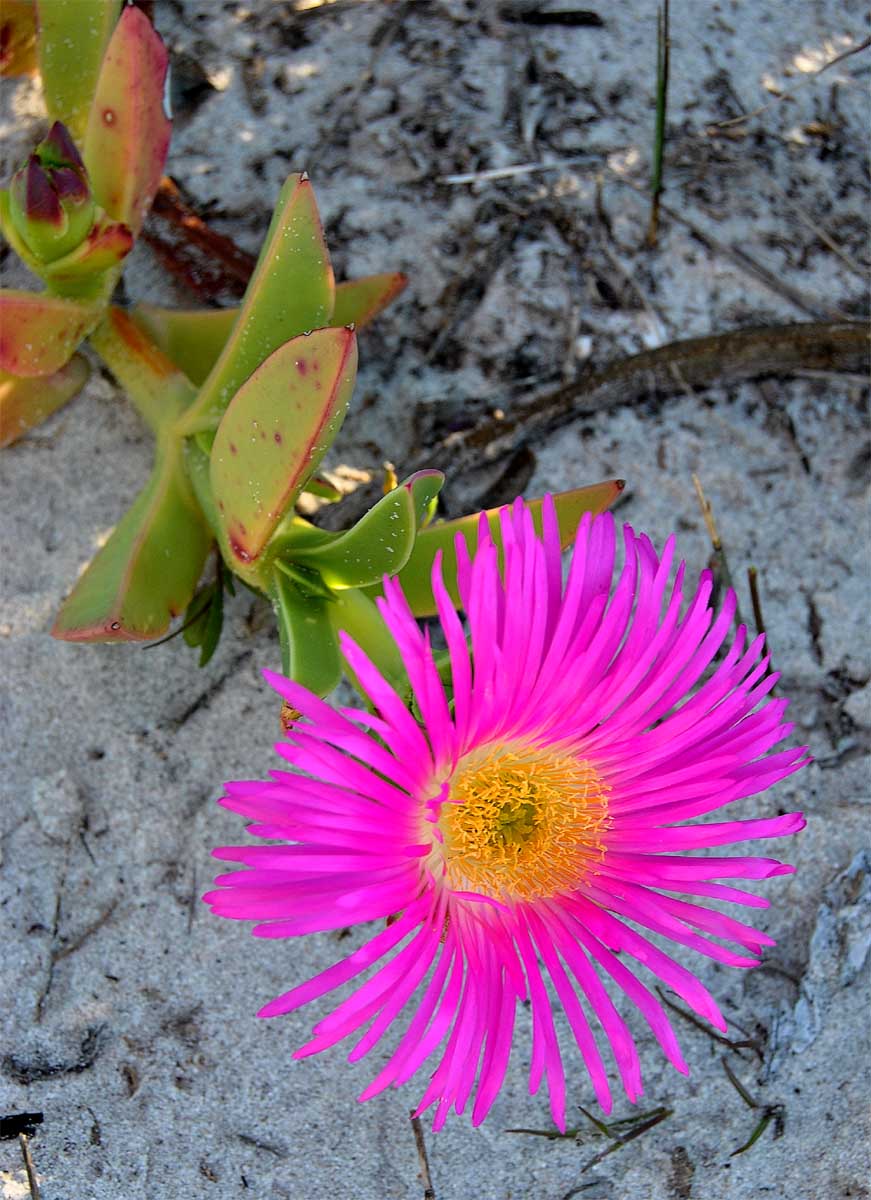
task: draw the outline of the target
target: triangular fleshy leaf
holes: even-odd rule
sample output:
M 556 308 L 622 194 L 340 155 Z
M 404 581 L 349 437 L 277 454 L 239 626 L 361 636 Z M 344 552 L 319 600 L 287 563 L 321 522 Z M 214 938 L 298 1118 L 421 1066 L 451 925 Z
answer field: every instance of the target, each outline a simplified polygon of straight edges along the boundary
M 113 306 L 108 309 L 104 318 L 89 335 L 89 341 L 135 404 L 138 411 L 159 438 L 176 422 L 192 401 L 196 393 L 192 384 L 159 349 L 155 347 L 129 317 L 125 310 Z
M 139 304 L 131 312 L 132 318 L 181 369 L 194 384 L 202 385 L 217 361 L 232 331 L 240 312 L 239 306 L 217 309 L 174 309 L 148 304 Z M 358 332 L 379 314 L 407 285 L 407 277 L 401 273 L 391 272 L 335 284 L 335 305 L 329 324 L 336 327 L 354 324 Z
M 186 478 L 179 448 L 160 451 L 150 480 L 85 571 L 58 613 L 51 635 L 62 640 L 95 642 L 151 640 L 164 634 L 171 620 L 186 610 L 204 565 L 212 540 Z
M 377 583 L 386 575 L 395 575 L 407 561 L 414 546 L 417 529 L 444 482 L 443 473 L 436 471 L 425 471 L 412 476 L 384 496 L 351 528 L 332 540 L 308 549 L 303 548 L 293 553 L 294 560 L 316 568 L 326 584 L 332 588 L 359 588 Z
M 45 102 L 50 118 L 63 121 L 78 142 L 83 140 L 104 54 L 116 25 L 121 5 L 120 0 L 38 0 L 37 7 L 39 31 L 37 42 L 40 74 Z
M 334 302 L 334 279 L 312 189 L 306 175 L 291 175 L 282 189 L 273 218 L 233 329 L 198 398 L 185 417 L 182 428 L 187 435 L 217 427 L 226 408 L 247 378 L 278 348 L 294 337 L 329 324 Z
M 217 361 L 238 317 L 239 308 L 188 310 L 176 310 L 148 304 L 141 304 L 132 309 L 130 315 L 135 322 L 174 363 L 198 386 L 203 384 Z
M 454 603 L 459 605 L 456 578 L 457 565 L 455 543 L 456 534 L 461 533 L 472 555 L 476 551 L 480 513 L 476 513 L 454 520 L 436 523 L 419 532 L 412 553 L 398 577 L 410 605 L 416 616 L 429 616 L 437 613 L 431 585 L 431 570 L 437 551 L 443 552 L 442 569 L 445 585 Z M 624 485 L 622 480 L 611 480 L 599 484 L 554 494 L 553 499 L 557 514 L 561 540 L 564 549 L 572 543 L 581 519 L 587 511 L 594 514 L 606 511 L 621 494 Z M 498 518 L 499 508 L 485 510 L 495 544 L 502 545 Z M 542 500 L 526 501 L 536 524 L 540 530 Z
M 337 326 L 354 324 L 359 330 L 376 317 L 385 307 L 403 291 L 409 278 L 401 272 L 391 272 L 378 274 L 344 282 L 336 286 L 335 305 L 330 324 Z
M 101 309 L 99 305 L 17 290 L 3 289 L 0 293 L 0 369 L 20 377 L 46 376 L 55 373 L 69 360 L 79 344 L 100 319 Z
M 352 330 L 326 328 L 291 340 L 272 353 L 235 394 L 215 435 L 211 456 L 211 484 L 222 530 L 222 548 L 230 565 L 243 568 L 258 558 L 275 529 L 317 467 L 340 427 L 353 389 L 356 370 L 356 340 Z
M 131 6 L 124 9 L 106 50 L 88 120 L 83 149 L 83 156 L 96 200 L 111 217 L 138 233 L 159 184 L 170 140 L 171 123 L 164 107 L 164 87 L 168 64 L 168 52 L 142 10 Z
M 8 446 L 47 419 L 51 414 L 69 401 L 82 389 L 90 374 L 89 363 L 80 355 L 76 355 L 55 373 L 45 376 L 21 378 L 0 370 L 0 447 Z

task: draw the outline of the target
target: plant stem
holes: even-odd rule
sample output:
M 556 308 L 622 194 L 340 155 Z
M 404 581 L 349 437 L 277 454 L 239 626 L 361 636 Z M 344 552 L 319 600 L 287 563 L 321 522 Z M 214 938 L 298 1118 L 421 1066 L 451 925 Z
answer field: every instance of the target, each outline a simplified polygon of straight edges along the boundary
M 647 245 L 652 248 L 657 244 L 660 203 L 660 198 L 663 191 L 663 162 L 669 76 L 670 39 L 669 30 L 669 0 L 665 0 L 657 15 L 657 63 L 656 112 L 654 138 L 653 169 L 651 183 L 651 210 L 646 239 Z
M 168 431 L 197 394 L 193 385 L 122 310 L 110 307 L 105 318 L 89 336 L 90 343 L 128 394 L 135 407 L 156 436 Z

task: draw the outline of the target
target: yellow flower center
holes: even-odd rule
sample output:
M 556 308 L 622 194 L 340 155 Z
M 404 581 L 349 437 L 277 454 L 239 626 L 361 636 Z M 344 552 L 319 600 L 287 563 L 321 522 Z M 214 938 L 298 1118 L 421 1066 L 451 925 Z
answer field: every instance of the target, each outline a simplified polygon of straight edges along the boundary
M 502 746 L 474 752 L 461 760 L 450 784 L 450 800 L 442 805 L 439 826 L 444 838 L 443 851 L 448 883 L 454 890 L 479 892 L 497 899 L 537 899 L 574 889 L 604 851 L 602 836 L 607 824 L 607 788 L 590 762 L 545 750 Z

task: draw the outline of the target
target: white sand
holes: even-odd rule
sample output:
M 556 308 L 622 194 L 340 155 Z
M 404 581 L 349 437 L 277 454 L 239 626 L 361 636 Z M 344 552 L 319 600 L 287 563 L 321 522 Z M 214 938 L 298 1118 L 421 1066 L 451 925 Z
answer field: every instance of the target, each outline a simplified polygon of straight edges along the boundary
M 5 756 L 0 893 L 3 933 L 1 1112 L 44 1111 L 45 1123 L 31 1143 L 45 1200 L 419 1199 L 423 1193 L 408 1114 L 420 1091 L 413 1086 L 360 1107 L 354 1101 L 381 1061 L 348 1066 L 340 1049 L 293 1064 L 314 1014 L 257 1022 L 258 1006 L 360 944 L 364 931 L 269 944 L 209 915 L 198 899 L 214 872 L 211 846 L 243 839 L 240 820 L 214 806 L 223 779 L 261 776 L 270 766 L 278 713 L 258 671 L 279 661 L 270 617 L 245 594 L 230 605 L 224 643 L 205 672 L 179 640 L 159 649 L 70 646 L 48 638 L 50 620 L 78 571 L 145 479 L 152 451 L 148 431 L 99 371 L 80 399 L 2 457 L 2 722 Z M 501 406 L 576 369 L 578 351 L 601 362 L 682 336 L 810 317 L 724 253 L 710 253 L 681 226 L 664 219 L 658 251 L 640 250 L 648 204 L 606 171 L 609 163 L 644 183 L 651 144 L 656 6 L 638 0 L 601 8 L 605 29 L 537 28 L 503 20 L 493 3 L 342 4 L 295 19 L 296 38 L 281 36 L 282 4 L 158 3 L 157 22 L 172 47 L 198 61 L 220 88 L 178 124 L 168 166 L 220 228 L 255 251 L 282 177 L 293 168 L 311 171 L 340 276 L 401 267 L 413 278 L 407 295 L 363 338 L 356 404 L 331 461 L 368 469 L 409 456 L 434 420 Z M 460 1117 L 428 1142 L 438 1200 L 773 1198 L 832 1200 L 868 1197 L 869 897 L 860 869 L 834 883 L 869 837 L 868 420 L 861 384 L 836 376 L 737 385 L 588 418 L 538 442 L 526 495 L 620 474 L 630 481 L 623 516 L 661 542 L 673 528 L 694 573 L 709 551 L 689 477 L 699 471 L 716 509 L 736 580 L 757 565 L 774 659 L 817 763 L 767 796 L 741 805 L 741 816 L 804 808 L 809 828 L 782 851 L 799 866 L 795 877 L 771 881 L 763 925 L 779 942 L 752 974 L 693 964 L 722 1002 L 734 1035 L 758 1038 L 765 1056 L 728 1054 L 729 1064 L 761 1105 L 783 1105 L 782 1137 L 772 1124 L 748 1153 L 731 1159 L 762 1115 L 747 1108 L 723 1073 L 724 1046 L 680 1022 L 690 1080 L 670 1070 L 636 1018 L 649 1107 L 668 1106 L 671 1117 L 583 1175 L 580 1168 L 604 1146 L 579 1112 L 580 1143 L 506 1134 L 509 1127 L 551 1128 L 545 1096 L 527 1096 L 528 1014 L 523 1011 L 507 1082 L 486 1124 L 476 1132 Z M 867 35 L 864 6 L 844 0 L 808 4 L 675 2 L 666 201 L 722 243 L 739 247 L 804 297 L 816 315 L 861 312 L 866 286 L 806 223 L 824 227 L 850 260 L 863 252 L 868 52 L 807 83 L 807 70 Z M 5 84 L 4 178 L 28 145 L 31 85 Z M 587 155 L 586 164 L 472 188 L 439 184 L 438 176 Z M 138 247 L 127 279 L 130 294 L 189 304 Z M 27 1196 L 17 1144 L 0 1143 L 0 1198 Z M 740 112 L 771 104 L 738 138 L 706 135 L 707 126 Z M 569 1107 L 595 1105 L 583 1068 L 569 1058 Z M 476 503 L 470 480 L 453 479 L 448 499 L 455 514 Z M 596 170 L 615 238 L 609 241 L 593 216 Z M 25 1085 L 14 1076 L 54 1065 L 65 1069 Z M 776 104 L 765 80 L 796 93 Z

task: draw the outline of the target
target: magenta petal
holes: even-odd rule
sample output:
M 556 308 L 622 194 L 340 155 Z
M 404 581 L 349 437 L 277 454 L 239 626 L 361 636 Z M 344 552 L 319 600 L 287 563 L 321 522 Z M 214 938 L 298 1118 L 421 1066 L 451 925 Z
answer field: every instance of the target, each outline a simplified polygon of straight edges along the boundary
M 230 782 L 220 803 L 249 822 L 248 834 L 265 844 L 221 847 L 214 855 L 235 865 L 204 898 L 219 916 L 253 921 L 258 938 L 279 939 L 377 921 L 369 941 L 343 960 L 264 1006 L 262 1016 L 278 1015 L 346 989 L 315 1021 L 311 1039 L 293 1055 L 299 1059 L 353 1038 L 348 1057 L 355 1062 L 389 1042 L 382 1065 L 361 1100 L 424 1072 L 417 1112 L 433 1108 L 433 1128 L 469 1108 L 475 1125 L 491 1111 L 510 1067 L 517 1000 L 529 1000 L 532 1025 L 531 1093 L 545 1080 L 555 1124 L 591 1089 L 606 1112 L 612 1101 L 598 1039 L 604 1036 L 630 1101 L 642 1094 L 641 1066 L 630 1021 L 614 1003 L 619 991 L 649 1026 L 667 1059 L 682 1073 L 688 1071 L 663 1004 L 637 974 L 646 971 L 718 1030 L 726 1025 L 712 995 L 696 975 L 662 948 L 673 944 L 728 966 L 749 967 L 774 939 L 722 910 L 725 904 L 764 909 L 768 902 L 732 881 L 767 879 L 793 870 L 773 857 L 710 852 L 739 842 L 792 836 L 804 826 L 801 813 L 742 820 L 739 803 L 797 772 L 808 761 L 806 748 L 786 745 L 793 732 L 761 639 L 734 627 L 735 594 L 714 611 L 710 571 L 694 587 L 670 537 L 659 555 L 648 537 L 605 516 L 582 519 L 564 580 L 555 505 L 546 497 L 538 536 L 530 509 L 520 500 L 497 517 L 498 546 L 482 513 L 472 554 L 462 533 L 456 538 L 457 585 L 464 617 L 453 607 L 437 556 L 431 578 L 440 629 L 419 628 L 396 578 L 385 580 L 379 607 L 405 668 L 413 703 L 387 682 L 361 647 L 341 633 L 342 649 L 368 700 L 356 708 L 337 709 L 294 682 L 267 672 L 269 684 L 300 714 L 276 749 L 284 764 L 266 782 Z M 535 788 L 537 766 L 551 758 L 557 780 L 571 755 L 590 781 L 591 822 L 546 840 L 565 816 L 561 784 Z M 529 789 L 517 794 L 514 770 L 482 776 L 488 791 L 458 788 L 458 771 L 489 772 L 509 752 L 531 772 Z M 469 858 L 460 859 L 453 816 L 471 804 Z M 518 839 L 537 866 L 524 880 L 509 852 Z M 432 649 L 445 644 L 451 671 L 449 687 Z

